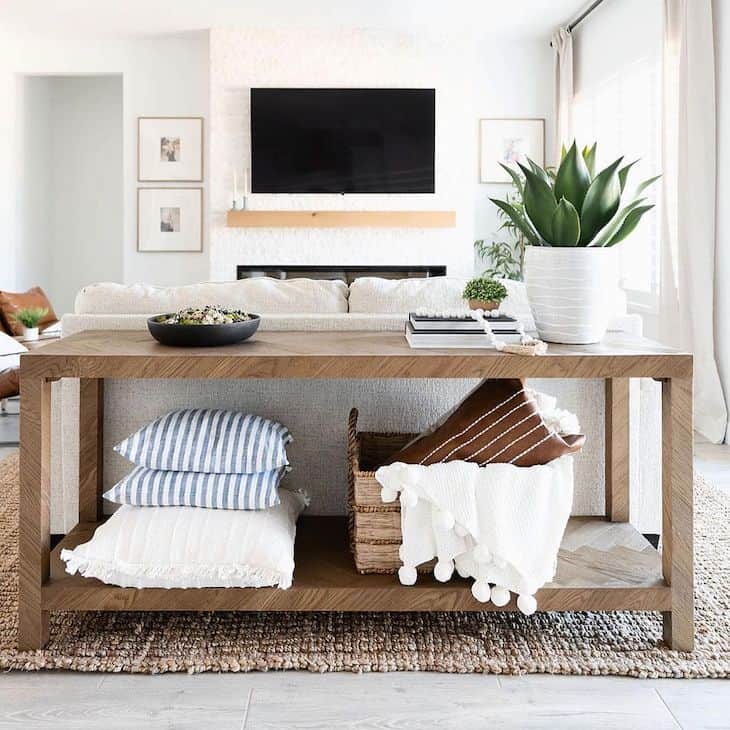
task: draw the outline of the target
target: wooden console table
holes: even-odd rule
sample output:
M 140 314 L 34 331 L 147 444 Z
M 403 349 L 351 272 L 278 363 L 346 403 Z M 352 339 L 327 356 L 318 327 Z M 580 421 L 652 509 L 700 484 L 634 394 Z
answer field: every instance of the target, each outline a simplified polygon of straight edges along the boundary
M 20 555 L 19 646 L 25 649 L 39 648 L 46 642 L 49 610 L 247 610 L 388 611 L 515 610 L 514 600 L 502 609 L 475 601 L 465 580 L 442 583 L 423 575 L 414 587 L 402 587 L 393 575 L 357 575 L 350 555 L 344 518 L 301 518 L 297 539 L 294 584 L 291 589 L 125 589 L 64 572 L 59 550 L 87 541 L 102 518 L 103 383 L 105 378 L 480 378 L 531 377 L 604 379 L 606 384 L 606 514 L 604 518 L 571 518 L 560 553 L 556 578 L 536 594 L 539 610 L 654 610 L 664 612 L 664 639 L 677 650 L 693 649 L 693 563 L 692 356 L 637 338 L 620 334 L 594 346 L 550 346 L 549 355 L 534 358 L 505 355 L 489 350 L 411 350 L 400 333 L 342 332 L 262 332 L 241 345 L 210 349 L 176 349 L 160 346 L 145 332 L 83 332 L 21 356 Z M 629 523 L 629 378 L 648 377 L 662 381 L 662 440 L 663 551 L 660 555 Z M 79 523 L 52 552 L 49 543 L 51 382 L 65 377 L 80 378 Z

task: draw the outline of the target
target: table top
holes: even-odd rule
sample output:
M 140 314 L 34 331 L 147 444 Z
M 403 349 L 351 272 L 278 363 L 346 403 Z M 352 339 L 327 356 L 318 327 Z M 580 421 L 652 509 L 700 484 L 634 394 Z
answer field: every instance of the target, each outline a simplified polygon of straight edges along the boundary
M 211 348 L 176 348 L 160 345 L 145 331 L 101 331 L 87 330 L 54 342 L 21 356 L 21 377 L 53 379 L 63 377 L 101 378 L 478 378 L 539 377 L 582 378 L 633 377 L 692 377 L 692 355 L 625 333 L 609 333 L 600 344 L 589 345 L 566 345 L 550 344 L 546 355 L 532 357 L 500 353 L 491 349 L 411 349 L 402 333 L 349 331 L 259 331 L 251 339 L 235 345 Z

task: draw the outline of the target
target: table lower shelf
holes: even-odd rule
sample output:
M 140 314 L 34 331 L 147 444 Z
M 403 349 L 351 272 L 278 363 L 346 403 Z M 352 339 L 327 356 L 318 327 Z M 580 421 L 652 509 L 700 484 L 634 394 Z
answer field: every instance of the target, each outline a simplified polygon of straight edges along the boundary
M 300 520 L 295 551 L 296 566 L 293 586 L 285 591 L 272 588 L 139 589 L 110 586 L 97 580 L 66 574 L 59 552 L 89 540 L 97 524 L 81 523 L 51 552 L 51 577 L 42 590 L 43 610 L 106 610 L 183 611 L 206 610 L 279 611 L 451 611 L 516 610 L 515 600 L 501 608 L 477 602 L 470 593 L 471 581 L 457 579 L 441 584 L 428 575 L 420 575 L 416 586 L 401 586 L 395 575 L 361 575 L 356 572 L 350 552 L 345 518 L 333 517 L 305 517 Z M 571 518 L 561 547 L 555 580 L 537 593 L 539 611 L 614 610 L 671 610 L 671 591 L 662 578 L 660 555 L 633 527 L 625 523 L 613 523 L 597 518 Z

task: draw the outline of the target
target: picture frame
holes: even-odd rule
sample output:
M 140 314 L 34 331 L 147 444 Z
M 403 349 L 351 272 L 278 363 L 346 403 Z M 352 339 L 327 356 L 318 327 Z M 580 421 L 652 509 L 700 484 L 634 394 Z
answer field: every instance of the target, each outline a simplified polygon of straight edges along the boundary
M 203 117 L 138 117 L 138 182 L 203 182 L 204 154 Z
M 137 241 L 137 252 L 203 252 L 203 187 L 190 187 L 160 188 L 144 187 L 137 190 L 137 214 L 138 218 Z
M 516 166 L 518 161 L 525 165 L 527 156 L 543 167 L 545 163 L 545 118 L 484 118 L 479 120 L 479 183 L 512 183 L 511 178 L 499 163 Z

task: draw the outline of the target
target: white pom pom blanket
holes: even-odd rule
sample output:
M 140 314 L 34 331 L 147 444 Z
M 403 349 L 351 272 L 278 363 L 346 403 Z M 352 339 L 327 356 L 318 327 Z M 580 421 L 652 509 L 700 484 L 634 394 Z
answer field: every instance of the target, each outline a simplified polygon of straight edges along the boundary
M 519 467 L 509 464 L 492 464 L 482 467 L 470 462 L 456 461 L 425 466 L 397 463 L 378 468 L 375 477 L 382 486 L 381 496 L 384 502 L 391 502 L 400 496 L 402 533 L 400 581 L 409 586 L 417 579 L 416 567 L 437 557 L 434 573 L 437 580 L 444 582 L 450 580 L 455 568 L 460 576 L 475 578 L 471 593 L 481 602 L 493 601 L 498 607 L 509 602 L 509 591 L 518 594 L 518 608 L 528 616 L 536 610 L 535 592 L 554 577 L 559 547 L 571 511 L 573 491 L 573 464 L 571 456 L 564 456 L 545 465 Z

